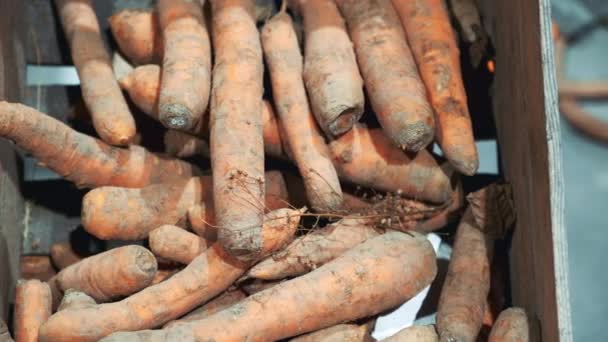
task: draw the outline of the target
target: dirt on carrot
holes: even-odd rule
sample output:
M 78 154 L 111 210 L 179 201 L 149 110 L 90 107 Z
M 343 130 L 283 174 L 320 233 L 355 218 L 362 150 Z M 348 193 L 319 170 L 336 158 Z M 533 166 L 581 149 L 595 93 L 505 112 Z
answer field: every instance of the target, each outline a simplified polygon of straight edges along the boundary
M 162 58 L 163 48 L 162 36 L 160 32 L 157 13 L 150 9 L 125 9 L 116 13 L 109 17 L 108 22 L 114 38 L 121 52 L 134 64 L 140 65 L 160 62 Z
M 195 258 L 207 249 L 213 243 L 197 235 L 175 226 L 168 225 L 164 225 L 151 231 L 149 237 L 149 243 L 151 251 L 156 255 L 172 261 L 188 264 Z
M 110 144 L 123 146 L 129 144 L 136 134 L 135 122 L 114 76 L 109 56 L 102 40 L 98 21 L 90 0 L 54 0 L 60 17 L 65 35 L 70 44 L 72 59 L 77 70 L 83 97 L 91 115 L 94 126 L 101 139 Z
M 509 308 L 500 313 L 491 331 L 488 342 L 526 342 L 530 340 L 529 335 L 529 328 L 528 319 L 525 310 L 518 308 Z
M 69 309 L 77 309 L 89 307 L 93 306 L 97 304 L 95 300 L 90 296 L 83 292 L 73 289 L 68 289 L 65 293 L 57 309 L 59 311 Z
M 380 341 L 384 342 L 438 342 L 439 340 L 435 327 L 432 325 L 415 325 L 401 330 L 395 334 Z
M 290 339 L 290 342 L 329 342 L 333 341 L 354 342 L 371 342 L 375 340 L 370 335 L 372 326 L 368 324 L 359 325 L 357 324 L 339 324 L 337 325 L 323 329 L 297 337 Z
M 15 293 L 14 324 L 14 334 L 16 341 L 33 342 L 37 342 L 38 340 L 40 326 L 47 321 L 51 314 L 52 306 L 52 301 L 51 290 L 47 284 L 38 280 L 19 280 L 16 286 Z
M 164 325 L 163 328 L 168 328 L 177 325 L 181 323 L 194 321 L 202 319 L 212 315 L 235 304 L 239 301 L 247 297 L 246 293 L 238 289 L 229 290 L 203 305 L 193 310 L 179 319 L 170 322 Z
M 72 248 L 70 241 L 65 241 L 61 242 L 55 243 L 50 247 L 50 254 L 53 264 L 57 269 L 61 270 L 71 265 L 76 263 L 82 259 L 82 257 L 76 254 Z
M 435 116 L 435 137 L 445 156 L 459 172 L 470 176 L 475 174 L 479 164 L 477 151 L 460 67 L 460 54 L 455 35 L 450 22 L 449 14 L 444 1 L 438 0 L 401 1 L 393 0 L 393 4 L 401 19 L 407 38 L 426 88 Z

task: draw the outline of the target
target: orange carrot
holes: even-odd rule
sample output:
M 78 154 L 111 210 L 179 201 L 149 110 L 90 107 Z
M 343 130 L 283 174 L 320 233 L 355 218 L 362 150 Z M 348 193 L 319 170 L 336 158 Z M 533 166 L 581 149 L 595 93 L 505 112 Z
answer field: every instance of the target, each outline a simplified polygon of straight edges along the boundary
M 149 239 L 150 248 L 155 255 L 174 261 L 185 264 L 189 263 L 196 257 L 206 250 L 211 245 L 208 241 L 179 227 L 168 225 L 164 225 L 150 232 Z
M 184 130 L 189 130 L 196 126 L 201 119 L 207 107 L 209 99 L 211 76 L 211 50 L 209 38 L 204 21 L 201 5 L 198 1 L 184 0 L 158 0 L 157 7 L 164 48 L 161 84 L 158 105 L 159 119 L 166 127 Z
M 415 233 L 410 235 L 399 232 L 389 232 L 368 241 L 354 248 L 335 260 L 306 275 L 282 283 L 272 288 L 253 295 L 226 309 L 204 319 L 177 325 L 167 329 L 114 334 L 103 341 L 149 341 L 183 339 L 191 340 L 238 341 L 246 340 L 257 341 L 274 341 L 331 326 L 343 322 L 371 316 L 400 304 L 414 296 L 432 281 L 436 274 L 436 260 L 432 247 L 425 237 Z
M 384 342 L 438 342 L 439 340 L 435 327 L 431 325 L 422 326 L 415 325 L 401 330 L 395 334 L 380 341 Z
M 14 104 L 0 101 L 0 136 L 10 140 L 34 156 L 40 163 L 81 187 L 94 187 L 108 185 L 131 187 L 141 187 L 150 184 L 188 177 L 201 173 L 198 169 L 190 164 L 178 160 L 161 157 L 151 153 L 139 146 L 130 146 L 128 150 L 110 146 L 95 138 L 79 133 L 61 122 L 34 109 L 20 104 Z
M 217 222 L 223 229 L 219 231 L 218 240 L 230 255 L 243 260 L 250 260 L 259 253 L 263 212 L 263 208 L 258 204 L 263 203 L 264 193 L 263 181 L 264 163 L 264 154 L 262 128 L 263 63 L 259 36 L 254 17 L 254 0 L 218 0 L 212 2 L 213 27 L 212 31 L 215 60 L 213 72 L 210 124 L 210 140 L 214 203 Z
M 330 147 L 336 168 L 341 178 L 360 185 L 388 192 L 400 192 L 410 198 L 438 203 L 446 202 L 452 193 L 451 179 L 453 172 L 450 167 L 440 167 L 430 153 L 424 150 L 411 157 L 401 151 L 390 143 L 379 129 L 368 129 L 363 126 L 355 125 L 352 130 L 330 143 Z
M 200 155 L 208 157 L 210 154 L 209 146 L 208 142 L 196 136 L 176 130 L 170 130 L 165 131 L 164 139 L 165 152 L 169 155 L 181 158 L 185 158 Z
M 162 35 L 160 33 L 157 13 L 151 10 L 139 9 L 124 9 L 114 14 L 108 19 L 110 28 L 114 38 L 121 52 L 133 63 L 139 65 L 157 62 L 161 60 L 163 49 Z
M 31 256 L 22 256 L 20 260 L 20 277 L 24 279 L 37 279 L 42 281 L 46 281 L 52 278 L 56 273 L 54 269 L 49 256 L 37 255 Z
M 91 114 L 94 126 L 101 139 L 112 145 L 128 145 L 133 138 L 136 132 L 135 122 L 124 99 L 113 73 L 109 57 L 101 37 L 99 25 L 90 0 L 55 0 L 58 12 L 60 16 L 64 32 L 70 44 L 73 62 L 78 72 L 83 97 Z
M 491 342 L 526 342 L 530 340 L 529 335 L 528 319 L 525 311 L 520 308 L 509 308 L 500 313 L 491 331 L 488 341 Z
M 286 138 L 296 163 L 303 178 L 308 200 L 313 210 L 324 211 L 335 210 L 341 206 L 342 198 L 342 192 L 336 171 L 330 158 L 329 151 L 310 111 L 302 77 L 303 63 L 292 21 L 288 14 L 281 12 L 267 22 L 262 31 L 261 38 L 266 62 L 269 68 L 275 104 L 279 115 L 281 127 L 286 134 Z
M 334 326 L 303 335 L 295 338 L 290 339 L 290 342 L 330 342 L 334 341 L 355 342 L 370 342 L 375 340 L 370 335 L 371 326 L 367 324 L 360 325 L 356 324 L 339 324 Z
M 211 177 L 204 176 L 180 180 L 167 183 L 155 184 L 139 189 L 134 189 L 114 187 L 103 187 L 95 189 L 86 194 L 83 200 L 82 211 L 82 224 L 89 233 L 101 239 L 136 240 L 146 238 L 150 231 L 164 224 L 177 225 L 183 225 L 187 215 L 188 210 L 194 206 L 204 206 L 205 223 L 212 226 L 215 222 L 212 183 Z M 268 208 L 286 207 L 286 193 L 285 184 L 280 172 L 269 172 L 265 184 L 268 191 Z M 277 201 L 283 205 L 278 206 Z
M 362 116 L 364 107 L 363 82 L 360 75 L 354 51 L 343 20 L 333 0 L 299 0 L 299 8 L 303 17 L 304 24 L 305 46 L 304 71 L 303 75 L 310 100 L 311 108 L 321 128 L 330 136 L 337 136 L 349 130 Z
M 50 254 L 53 264 L 60 270 L 61 270 L 81 260 L 83 258 L 76 254 L 73 250 L 69 241 L 62 241 L 64 242 L 55 243 L 51 246 L 50 250 Z
M 68 289 L 65 293 L 57 310 L 58 311 L 69 309 L 75 309 L 89 307 L 93 306 L 97 304 L 93 298 L 85 293 L 72 289 Z
M 276 281 L 263 281 L 256 279 L 256 280 L 242 284 L 238 285 L 246 294 L 251 295 L 260 292 L 277 285 L 278 284 L 282 282 L 282 280 Z
M 248 277 L 266 280 L 278 280 L 307 273 L 336 258 L 357 245 L 369 239 L 380 235 L 382 231 L 369 224 L 364 220 L 353 218 L 346 218 L 334 224 L 311 232 L 294 240 L 282 251 L 262 261 L 249 270 Z
M 59 289 L 64 292 L 71 288 L 85 293 L 93 298 L 98 302 L 105 302 L 121 296 L 129 295 L 144 288 L 150 284 L 157 270 L 157 262 L 152 253 L 144 247 L 133 245 L 113 249 L 84 259 L 77 263 L 66 268 L 59 272 L 54 280 L 57 284 Z
M 337 4 L 345 18 L 353 41 L 359 65 L 372 106 L 384 131 L 393 143 L 405 150 L 416 152 L 428 145 L 433 140 L 434 122 L 432 110 L 426 97 L 426 91 L 418 73 L 417 67 L 407 43 L 399 18 L 390 0 L 336 0 Z
M 444 0 L 400 1 L 393 0 L 393 5 L 399 14 L 422 79 L 424 81 L 435 116 L 436 129 L 435 133 L 436 139 L 446 157 L 457 170 L 467 175 L 472 175 L 476 172 L 479 163 L 467 101 L 460 68 L 459 49 Z
M 38 280 L 19 280 L 16 287 L 14 317 L 14 333 L 16 341 L 33 342 L 37 342 L 38 340 L 40 326 L 45 323 L 51 314 L 51 309 L 52 300 L 50 288 L 47 284 Z
M 440 296 L 437 314 L 437 329 L 441 341 L 474 341 L 478 335 L 483 321 L 485 308 L 490 288 L 490 266 L 493 258 L 494 240 L 503 234 L 505 229 L 513 222 L 512 206 L 508 188 L 502 185 L 493 184 L 467 196 L 470 205 L 465 212 L 457 229 L 452 253 L 445 282 Z
M 163 269 L 158 269 L 158 270 L 155 276 L 152 281 L 151 280 L 150 286 L 155 285 L 164 281 L 168 279 L 180 271 L 181 271 L 181 268 L 165 268 Z
M 84 341 L 96 341 L 116 331 L 130 331 L 157 327 L 186 313 L 222 292 L 243 274 L 248 266 L 232 258 L 217 243 L 196 258 L 184 269 L 163 282 L 149 287 L 118 302 L 102 304 L 86 309 L 60 311 L 52 316 L 40 329 L 40 342 Z M 294 210 L 286 213 L 284 208 L 279 216 L 274 212 L 269 214 L 263 230 L 266 233 L 272 233 L 282 236 L 283 242 L 277 245 L 276 241 L 282 239 L 277 236 L 272 237 L 273 244 L 262 243 L 264 247 L 280 247 L 292 238 L 289 234 L 295 230 L 299 222 L 299 212 Z M 275 251 L 267 249 L 260 253 L 266 255 Z
M 150 64 L 136 67 L 133 71 L 122 77 L 118 81 L 121 88 L 127 92 L 131 100 L 143 113 L 156 120 L 159 120 L 158 110 L 158 103 L 160 88 L 161 67 L 157 65 Z
M 179 319 L 167 323 L 163 328 L 167 328 L 185 322 L 195 321 L 212 315 L 230 306 L 247 297 L 245 293 L 238 289 L 230 290 L 218 296 L 214 299 L 199 307 L 193 310 Z

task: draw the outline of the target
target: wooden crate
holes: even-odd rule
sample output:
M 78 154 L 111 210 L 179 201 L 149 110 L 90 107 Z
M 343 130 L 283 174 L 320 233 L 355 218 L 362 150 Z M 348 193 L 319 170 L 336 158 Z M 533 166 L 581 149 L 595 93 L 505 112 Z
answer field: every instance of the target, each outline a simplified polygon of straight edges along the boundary
M 572 341 L 568 289 L 567 246 L 563 216 L 564 206 L 557 95 L 552 53 L 549 0 L 479 0 L 484 13 L 485 23 L 493 39 L 496 50 L 496 70 L 494 86 L 494 112 L 500 149 L 502 170 L 505 179 L 513 185 L 517 219 L 510 257 L 513 305 L 525 307 L 531 317 L 534 341 Z M 50 63 L 61 63 L 53 46 L 58 41 L 47 41 L 49 46 L 38 51 L 38 57 L 29 39 L 31 33 L 21 20 L 26 17 L 26 8 L 32 9 L 32 3 L 48 7 L 48 1 L 29 0 L 30 4 L 17 0 L 2 0 L 0 4 L 0 13 L 11 13 L 0 18 L 0 99 L 15 101 L 23 100 L 24 68 L 26 61 L 33 62 L 40 58 Z M 7 299 L 14 283 L 17 269 L 19 240 L 24 215 L 23 202 L 19 194 L 15 154 L 6 142 L 0 142 L 0 282 L 0 316 L 6 317 Z M 57 27 L 53 20 L 45 33 L 53 35 Z

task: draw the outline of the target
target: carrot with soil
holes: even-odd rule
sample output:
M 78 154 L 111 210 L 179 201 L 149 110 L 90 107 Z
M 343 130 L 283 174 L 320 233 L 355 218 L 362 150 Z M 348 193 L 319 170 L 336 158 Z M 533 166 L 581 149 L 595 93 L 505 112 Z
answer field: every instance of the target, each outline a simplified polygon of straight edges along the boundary
M 151 64 L 136 67 L 135 69 L 118 80 L 119 84 L 121 88 L 127 92 L 131 100 L 143 113 L 156 120 L 159 120 L 158 109 L 158 103 L 160 88 L 161 67 L 157 65 Z
M 275 105 L 280 119 L 280 124 L 296 164 L 303 179 L 308 201 L 313 209 L 319 211 L 330 211 L 340 208 L 342 201 L 342 192 L 337 174 L 331 160 L 329 150 L 320 132 L 310 111 L 302 77 L 303 63 L 292 21 L 288 14 L 280 12 L 267 22 L 262 30 L 261 38 L 266 62 L 269 68 Z
M 435 327 L 432 325 L 427 325 L 421 326 L 415 325 L 401 330 L 395 334 L 385 339 L 381 340 L 381 342 L 438 342 L 439 340 Z
M 83 259 L 79 262 L 64 269 L 51 281 L 57 283 L 57 288 L 64 292 L 71 288 L 85 293 L 93 298 L 98 302 L 106 302 L 121 296 L 129 295 L 148 286 L 154 277 L 157 270 L 157 263 L 153 254 L 145 248 L 137 245 L 130 245 L 109 250 Z
M 364 106 L 363 81 L 360 74 L 352 44 L 346 30 L 344 21 L 333 0 L 297 0 L 298 6 L 303 18 L 304 25 L 305 47 L 304 69 L 303 76 L 310 101 L 311 108 L 317 121 L 326 134 L 330 136 L 337 136 L 346 132 L 362 117 Z
M 178 160 L 161 157 L 149 152 L 142 147 L 131 145 L 128 150 L 110 146 L 97 139 L 78 132 L 59 121 L 32 108 L 19 104 L 0 102 L 0 136 L 12 141 L 21 148 L 30 153 L 42 164 L 80 187 L 94 187 L 106 185 L 129 187 L 142 187 L 146 185 L 197 175 L 201 172 L 191 164 Z
M 188 264 L 195 258 L 207 249 L 211 243 L 203 238 L 178 227 L 169 225 L 164 225 L 150 232 L 149 239 L 150 248 L 154 254 L 169 260 L 185 264 Z
M 212 91 L 210 117 L 210 140 L 214 203 L 217 222 L 223 229 L 218 232 L 218 240 L 228 253 L 239 259 L 247 260 L 254 259 L 261 249 L 261 231 L 263 218 L 264 188 L 263 182 L 264 162 L 264 150 L 262 121 L 263 67 L 260 40 L 254 17 L 255 2 L 251 0 L 218 0 L 212 2 L 212 34 L 215 57 L 212 81 Z
M 290 339 L 289 342 L 330 342 L 334 341 L 353 342 L 371 342 L 375 340 L 370 335 L 372 324 L 365 324 L 361 325 L 353 324 L 339 324 L 337 325 L 323 329 L 297 337 Z
M 185 268 L 168 279 L 134 294 L 118 302 L 102 304 L 90 308 L 61 311 L 55 314 L 40 328 L 40 342 L 82 341 L 97 341 L 103 337 L 118 331 L 130 331 L 157 327 L 186 313 L 222 292 L 226 289 L 245 272 L 248 266 L 232 258 L 217 243 L 196 258 Z M 299 223 L 299 211 L 292 210 L 278 214 L 273 212 L 268 214 L 263 230 L 268 235 L 272 235 L 272 243 L 263 243 L 264 247 L 280 248 L 292 238 L 290 234 L 294 232 Z M 266 255 L 275 251 L 266 248 L 260 255 Z M 276 242 L 282 239 L 282 243 Z
M 57 274 L 53 266 L 50 257 L 45 255 L 24 255 L 26 256 L 21 256 L 20 261 L 19 270 L 20 274 L 20 278 L 27 279 L 37 279 L 42 281 L 46 281 L 50 279 Z
M 159 119 L 168 128 L 184 130 L 190 130 L 201 120 L 209 101 L 211 77 L 211 48 L 208 33 L 204 21 L 201 5 L 198 1 L 184 0 L 158 0 L 157 5 L 160 27 L 162 32 L 164 49 L 162 74 L 158 105 Z
M 137 9 L 124 9 L 112 15 L 108 20 L 114 39 L 118 45 L 120 51 L 133 63 L 137 65 L 160 62 L 163 52 L 163 47 L 162 36 L 160 32 L 157 13 L 153 10 Z
M 128 145 L 136 134 L 135 122 L 131 114 L 114 76 L 109 57 L 102 40 L 98 21 L 90 0 L 55 0 L 65 35 L 70 44 L 72 59 L 78 72 L 83 98 L 91 114 L 94 126 L 101 139 L 112 145 Z
M 530 340 L 529 335 L 529 328 L 528 319 L 525 311 L 520 308 L 510 308 L 501 312 L 493 326 L 489 337 L 488 342 L 526 342 Z
M 199 206 L 204 208 L 204 224 L 212 226 L 216 223 L 213 198 L 212 181 L 210 176 L 202 176 L 151 185 L 140 189 L 134 189 L 115 187 L 103 187 L 95 189 L 86 194 L 83 199 L 82 212 L 82 223 L 86 231 L 101 239 L 136 240 L 146 238 L 151 231 L 164 224 L 177 225 L 184 225 L 189 210 L 194 207 Z M 264 208 L 278 209 L 287 206 L 287 189 L 283 178 L 279 171 L 270 171 L 267 175 L 264 185 L 268 192 L 266 201 L 261 204 Z
M 384 131 L 393 143 L 407 151 L 416 152 L 424 148 L 433 140 L 434 130 L 434 122 L 432 110 L 428 102 L 425 87 L 419 76 L 415 61 L 409 48 L 398 16 L 390 0 L 336 0 L 337 4 L 345 18 L 353 41 L 359 65 L 372 106 Z
M 394 193 L 399 192 L 410 198 L 437 203 L 443 203 L 449 200 L 452 193 L 451 179 L 454 173 L 448 165 L 439 166 L 430 153 L 424 150 L 411 157 L 392 144 L 379 129 L 369 129 L 361 125 L 356 125 L 348 132 L 336 140 L 332 141 L 329 145 L 334 163 L 340 177 L 353 183 L 371 188 Z
M 247 294 L 238 289 L 230 290 L 222 294 L 205 304 L 197 308 L 180 318 L 166 324 L 163 328 L 171 327 L 181 323 L 199 320 L 205 318 L 214 314 L 237 303 L 239 301 L 247 297 Z
M 393 4 L 401 19 L 411 49 L 427 91 L 435 116 L 435 137 L 443 152 L 446 157 L 458 171 L 470 176 L 476 172 L 479 163 L 467 101 L 460 68 L 459 50 L 454 32 L 451 25 L 448 11 L 443 0 L 398 1 L 393 0 Z
M 54 265 L 57 269 L 61 270 L 65 268 L 82 260 L 82 257 L 76 254 L 72 248 L 69 241 L 62 241 L 64 242 L 55 243 L 51 246 L 50 251 L 51 259 Z
M 40 326 L 45 323 L 51 314 L 52 306 L 52 301 L 51 290 L 47 284 L 38 280 L 19 280 L 16 285 L 15 296 L 14 321 L 14 335 L 16 341 L 33 342 L 38 341 L 39 331 Z
M 182 339 L 197 340 L 238 341 L 249 339 L 253 341 L 274 341 L 331 326 L 343 322 L 370 316 L 396 306 L 416 295 L 434 279 L 437 269 L 433 248 L 425 237 L 415 233 L 410 235 L 399 232 L 389 232 L 368 241 L 350 250 L 340 257 L 308 274 L 282 283 L 272 288 L 255 294 L 227 309 L 201 320 L 182 324 L 164 330 L 151 330 L 114 334 L 103 341 L 141 341 Z
M 90 296 L 83 292 L 78 291 L 73 289 L 68 289 L 65 293 L 57 309 L 59 311 L 69 309 L 76 309 L 94 306 L 98 303 Z
M 501 185 L 494 184 L 468 195 L 469 205 L 457 229 L 451 258 L 448 268 L 446 279 L 441 292 L 437 314 L 437 330 L 441 341 L 475 341 L 481 328 L 490 287 L 490 267 L 493 256 L 494 240 L 504 234 L 505 229 L 509 227 L 513 221 L 512 206 L 508 187 Z

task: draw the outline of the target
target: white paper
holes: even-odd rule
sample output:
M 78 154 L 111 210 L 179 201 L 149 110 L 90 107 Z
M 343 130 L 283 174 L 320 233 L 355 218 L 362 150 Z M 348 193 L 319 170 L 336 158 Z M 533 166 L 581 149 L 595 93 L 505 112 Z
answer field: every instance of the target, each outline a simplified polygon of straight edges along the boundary
M 413 298 L 403 304 L 395 310 L 384 315 L 379 316 L 376 321 L 375 327 L 372 333 L 372 337 L 378 340 L 386 338 L 393 335 L 399 331 L 410 326 L 412 326 L 421 307 L 429 291 L 430 286 L 428 286 Z M 441 238 L 436 234 L 432 233 L 427 235 L 427 238 L 431 243 L 435 252 L 437 252 L 441 243 Z

